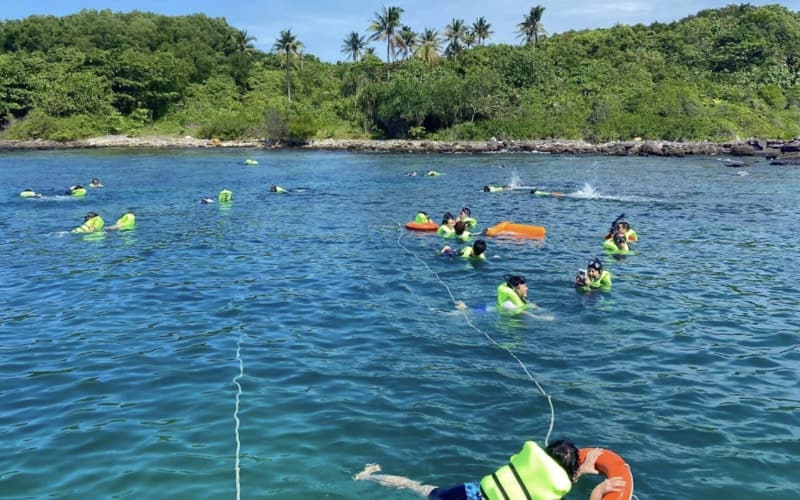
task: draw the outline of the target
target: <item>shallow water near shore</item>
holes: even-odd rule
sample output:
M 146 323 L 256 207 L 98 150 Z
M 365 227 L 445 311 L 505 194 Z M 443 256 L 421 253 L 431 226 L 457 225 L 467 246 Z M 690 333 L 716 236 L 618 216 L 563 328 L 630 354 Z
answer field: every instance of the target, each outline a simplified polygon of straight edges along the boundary
M 103 150 L 11 153 L 0 156 L 0 280 L 0 378 L 0 498 L 236 498 L 339 498 L 412 499 L 415 495 L 351 479 L 366 463 L 379 462 L 384 471 L 443 486 L 477 479 L 504 463 L 528 438 L 543 443 L 551 420 L 549 403 L 506 349 L 519 358 L 553 401 L 555 415 L 553 436 L 615 450 L 632 465 L 638 498 L 798 498 L 796 463 L 800 452 L 800 388 L 798 230 L 800 170 L 756 163 L 743 169 L 725 167 L 719 157 L 677 159 L 519 155 L 411 155 L 239 150 L 153 151 Z M 401 225 L 423 209 L 438 222 L 445 211 L 455 212 L 468 205 L 481 230 L 502 220 L 546 226 L 546 240 L 488 239 L 488 262 L 476 265 L 436 255 L 446 241 L 434 235 L 406 231 Z M 530 298 L 553 320 L 502 317 L 492 310 L 496 287 L 508 273 L 527 276 Z M 602 255 L 601 241 L 611 221 L 623 211 L 640 236 L 633 255 L 619 261 Z M 577 269 L 599 255 L 615 278 L 611 292 L 580 295 L 570 286 Z M 69 234 L 87 211 L 99 212 L 109 226 L 128 208 L 137 214 L 136 230 L 83 236 Z M 97 176 L 105 185 L 79 200 L 63 196 L 64 189 Z M 232 205 L 197 203 L 225 188 L 235 193 Z M 528 186 L 509 192 L 483 193 L 489 183 Z M 595 481 L 586 478 L 568 498 L 586 498 Z M 531 197 L 531 186 L 566 194 L 560 197 Z M 47 195 L 40 199 L 21 199 L 16 195 L 26 187 Z M 470 306 L 466 317 L 455 309 L 450 293 Z M 272 183 L 294 191 L 284 196 L 267 192 Z M 431 169 L 443 173 L 437 177 L 404 175 Z

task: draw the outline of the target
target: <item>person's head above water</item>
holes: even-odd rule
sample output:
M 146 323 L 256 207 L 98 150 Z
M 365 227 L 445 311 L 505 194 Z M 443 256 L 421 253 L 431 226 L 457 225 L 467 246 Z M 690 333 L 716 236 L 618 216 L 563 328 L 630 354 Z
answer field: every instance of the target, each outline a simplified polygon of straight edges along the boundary
M 89 212 L 84 216 L 84 220 L 88 220 L 90 219 L 98 216 L 98 214 L 94 212 Z
M 459 219 L 456 223 L 455 221 L 454 227 L 456 235 L 462 235 L 466 230 L 466 223 L 460 220 Z
M 471 214 L 471 212 L 470 208 L 466 207 L 462 207 L 460 211 L 460 215 L 466 215 L 468 218 Z
M 449 212 L 446 212 L 443 216 L 442 220 L 442 224 L 453 225 L 451 224 L 451 220 L 453 224 L 455 223 L 455 219 L 453 215 Z
M 616 233 L 614 236 L 614 242 L 617 247 L 621 247 L 623 245 L 627 245 L 627 239 L 624 233 Z
M 575 481 L 577 472 L 580 466 L 579 451 L 577 447 L 572 443 L 564 439 L 560 439 L 547 446 L 545 450 L 548 455 L 566 471 L 571 480 Z
M 513 275 L 508 277 L 506 282 L 509 287 L 514 288 L 515 288 L 520 285 L 525 285 L 526 281 L 524 277 L 519 275 Z
M 482 255 L 485 252 L 486 248 L 486 242 L 483 240 L 477 240 L 473 245 L 472 247 L 473 251 L 473 255 L 478 256 Z

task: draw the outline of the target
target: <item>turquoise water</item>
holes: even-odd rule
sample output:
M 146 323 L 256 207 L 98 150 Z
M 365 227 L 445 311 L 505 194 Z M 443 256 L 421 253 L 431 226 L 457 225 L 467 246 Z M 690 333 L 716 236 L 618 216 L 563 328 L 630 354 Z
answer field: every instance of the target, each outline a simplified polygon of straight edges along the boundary
M 554 437 L 569 437 L 579 445 L 611 447 L 632 465 L 638 498 L 796 498 L 800 493 L 796 463 L 800 452 L 800 351 L 798 347 L 800 170 L 757 163 L 744 169 L 725 168 L 718 158 L 663 159 L 510 155 L 448 156 L 215 150 L 164 152 L 100 151 L 7 153 L 0 156 L 0 281 L 0 451 L 0 498 L 281 498 L 416 498 L 413 494 L 350 479 L 366 462 L 379 462 L 385 471 L 443 486 L 476 479 L 503 463 L 527 438 L 543 442 L 552 418 L 547 400 L 510 354 L 518 357 L 554 402 Z M 436 256 L 445 240 L 400 228 L 419 209 L 439 217 L 468 204 L 482 229 L 504 219 L 547 226 L 546 241 L 489 239 L 489 261 L 477 266 Z M 601 251 L 601 235 L 622 211 L 640 235 L 635 254 L 620 261 L 603 258 L 615 278 L 611 293 L 578 294 L 570 287 L 576 270 Z M 491 310 L 496 286 L 511 272 L 527 276 L 530 300 L 542 307 L 539 317 L 503 318 Z M 111 224 L 128 208 L 137 212 L 136 230 L 83 237 L 66 233 L 91 209 Z M 570 194 L 561 198 L 532 198 L 527 190 L 483 194 L 481 186 L 494 182 L 537 186 Z M 79 200 L 57 195 L 69 185 L 88 182 L 94 176 L 106 185 Z M 223 187 L 235 192 L 232 207 L 197 204 L 201 196 L 215 197 Z M 586 498 L 594 481 L 583 480 L 569 498 Z M 37 201 L 15 196 L 26 187 L 49 195 Z M 407 170 L 441 170 L 441 177 L 406 177 Z M 284 196 L 266 192 L 271 184 L 302 190 Z M 449 294 L 471 306 L 466 317 L 456 310 Z M 260 160 L 257 168 L 241 165 L 245 157 Z

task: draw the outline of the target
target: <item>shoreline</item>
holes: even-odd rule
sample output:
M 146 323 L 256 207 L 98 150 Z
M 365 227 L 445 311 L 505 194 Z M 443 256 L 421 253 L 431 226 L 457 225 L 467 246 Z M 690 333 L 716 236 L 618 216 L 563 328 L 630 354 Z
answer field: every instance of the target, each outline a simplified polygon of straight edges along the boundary
M 108 135 L 100 137 L 63 142 L 48 140 L 0 140 L 0 151 L 55 150 L 114 148 L 159 149 L 218 148 L 289 149 L 324 151 L 349 151 L 364 152 L 477 154 L 484 153 L 527 153 L 581 155 L 627 156 L 659 156 L 670 157 L 727 155 L 741 157 L 756 156 L 778 161 L 787 161 L 791 164 L 800 164 L 800 138 L 785 141 L 781 140 L 750 139 L 718 143 L 706 142 L 685 142 L 642 140 L 616 141 L 597 143 L 574 140 L 522 140 L 456 141 L 336 139 L 311 140 L 305 145 L 296 146 L 274 145 L 261 140 L 241 140 L 223 141 L 216 139 L 199 139 L 188 136 L 184 137 L 154 136 L 134 137 Z

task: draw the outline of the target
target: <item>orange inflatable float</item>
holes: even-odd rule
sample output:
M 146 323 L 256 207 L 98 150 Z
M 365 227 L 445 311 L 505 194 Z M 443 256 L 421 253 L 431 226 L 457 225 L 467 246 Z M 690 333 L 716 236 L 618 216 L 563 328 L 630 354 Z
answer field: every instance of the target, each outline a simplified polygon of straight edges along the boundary
M 420 223 L 412 221 L 406 223 L 405 227 L 410 230 L 425 231 L 435 231 L 439 228 L 438 224 L 432 222 Z
M 620 477 L 625 481 L 625 485 L 623 489 L 617 492 L 609 492 L 602 497 L 602 500 L 629 500 L 633 497 L 634 482 L 632 473 L 629 466 L 621 457 L 611 450 L 603 449 L 595 464 L 595 468 L 607 478 Z M 587 455 L 593 448 L 583 448 L 579 450 L 579 457 L 581 464 L 585 461 Z
M 546 233 L 545 228 L 541 226 L 530 225 L 513 223 L 508 221 L 504 221 L 487 229 L 485 234 L 488 236 L 496 236 L 501 234 L 508 233 L 512 235 L 530 238 L 544 238 Z

